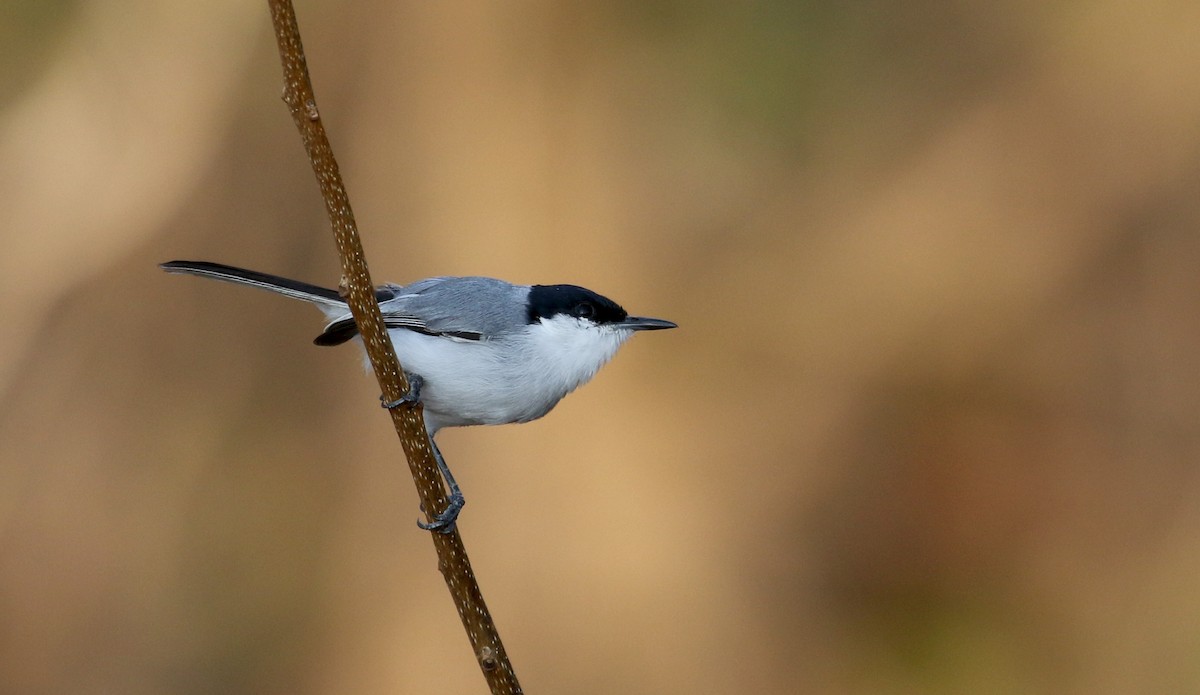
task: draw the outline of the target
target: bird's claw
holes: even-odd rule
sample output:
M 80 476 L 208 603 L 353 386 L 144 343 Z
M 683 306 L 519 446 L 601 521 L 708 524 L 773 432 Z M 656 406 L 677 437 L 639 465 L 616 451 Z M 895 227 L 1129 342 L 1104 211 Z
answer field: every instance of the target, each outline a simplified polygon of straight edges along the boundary
M 390 401 L 386 400 L 386 394 L 380 394 L 381 407 L 391 410 L 404 405 L 412 406 L 417 404 L 420 400 L 420 393 L 423 382 L 422 378 L 418 375 L 414 374 L 406 375 L 409 387 L 408 391 L 397 399 Z
M 460 492 L 456 492 L 449 497 L 446 509 L 440 513 L 435 515 L 433 521 L 427 523 L 418 520 L 417 524 L 421 529 L 444 534 L 452 534 L 456 528 L 456 521 L 466 501 Z

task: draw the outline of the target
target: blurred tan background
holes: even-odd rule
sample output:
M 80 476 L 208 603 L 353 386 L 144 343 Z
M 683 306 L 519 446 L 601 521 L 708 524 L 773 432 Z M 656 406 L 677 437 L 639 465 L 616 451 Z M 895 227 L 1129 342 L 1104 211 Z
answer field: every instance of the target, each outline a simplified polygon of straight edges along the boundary
M 612 296 L 632 311 L 677 320 L 680 330 L 636 337 L 600 376 L 543 420 L 525 426 L 448 431 L 439 439 L 469 498 L 460 526 L 522 682 L 529 693 L 1200 693 L 1200 3 L 1178 2 L 323 2 L 298 6 L 314 82 L 378 280 L 406 281 L 436 274 L 486 274 L 521 282 L 576 282 Z M 399 447 L 355 351 L 312 347 L 320 316 L 304 305 L 242 288 L 161 274 L 155 263 L 179 257 L 221 261 L 333 285 L 338 266 L 316 187 L 280 95 L 279 68 L 264 2 L 10 1 L 0 5 L 0 318 L 0 691 L 7 693 L 476 693 L 485 689 L 437 570 Z

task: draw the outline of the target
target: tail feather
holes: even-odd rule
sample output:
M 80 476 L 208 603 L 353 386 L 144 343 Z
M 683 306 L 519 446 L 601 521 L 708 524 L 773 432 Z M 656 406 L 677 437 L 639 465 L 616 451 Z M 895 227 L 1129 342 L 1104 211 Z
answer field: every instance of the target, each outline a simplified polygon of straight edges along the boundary
M 200 276 L 258 288 L 315 304 L 322 308 L 329 307 L 345 307 L 346 303 L 335 290 L 291 279 L 213 262 L 176 260 L 161 264 L 161 268 L 168 273 L 185 274 Z

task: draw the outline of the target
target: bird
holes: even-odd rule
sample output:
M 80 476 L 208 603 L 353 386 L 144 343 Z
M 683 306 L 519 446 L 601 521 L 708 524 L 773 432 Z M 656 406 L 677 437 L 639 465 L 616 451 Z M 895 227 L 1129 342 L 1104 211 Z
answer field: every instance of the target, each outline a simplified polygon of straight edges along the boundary
M 386 329 L 410 384 L 408 395 L 381 405 L 389 409 L 419 401 L 435 461 L 449 491 L 447 508 L 428 522 L 417 521 L 421 528 L 438 533 L 452 533 L 466 499 L 433 439 L 442 428 L 523 423 L 544 417 L 562 398 L 590 380 L 635 332 L 677 328 L 677 323 L 661 319 L 629 315 L 619 304 L 589 289 L 569 284 L 521 285 L 490 277 L 433 277 L 402 285 L 389 283 L 374 288 Z M 253 287 L 310 303 L 325 315 L 326 325 L 313 342 L 319 346 L 337 346 L 360 337 L 346 301 L 336 290 L 265 273 L 208 261 L 173 260 L 159 265 L 167 273 L 192 275 Z

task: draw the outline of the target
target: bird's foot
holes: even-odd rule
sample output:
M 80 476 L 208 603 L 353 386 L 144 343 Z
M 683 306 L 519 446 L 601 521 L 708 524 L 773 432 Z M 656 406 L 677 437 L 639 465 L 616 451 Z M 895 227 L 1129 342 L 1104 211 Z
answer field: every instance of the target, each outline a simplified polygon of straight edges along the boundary
M 434 520 L 428 523 L 418 520 L 417 525 L 422 529 L 443 534 L 452 534 L 456 528 L 456 521 L 466 501 L 460 491 L 455 491 L 450 496 L 445 510 L 434 516 Z
M 380 394 L 381 407 L 391 410 L 404 405 L 413 406 L 420 402 L 420 392 L 423 385 L 423 380 L 419 375 L 413 374 L 406 374 L 409 388 L 407 392 L 399 398 L 391 401 L 386 400 L 386 395 Z

